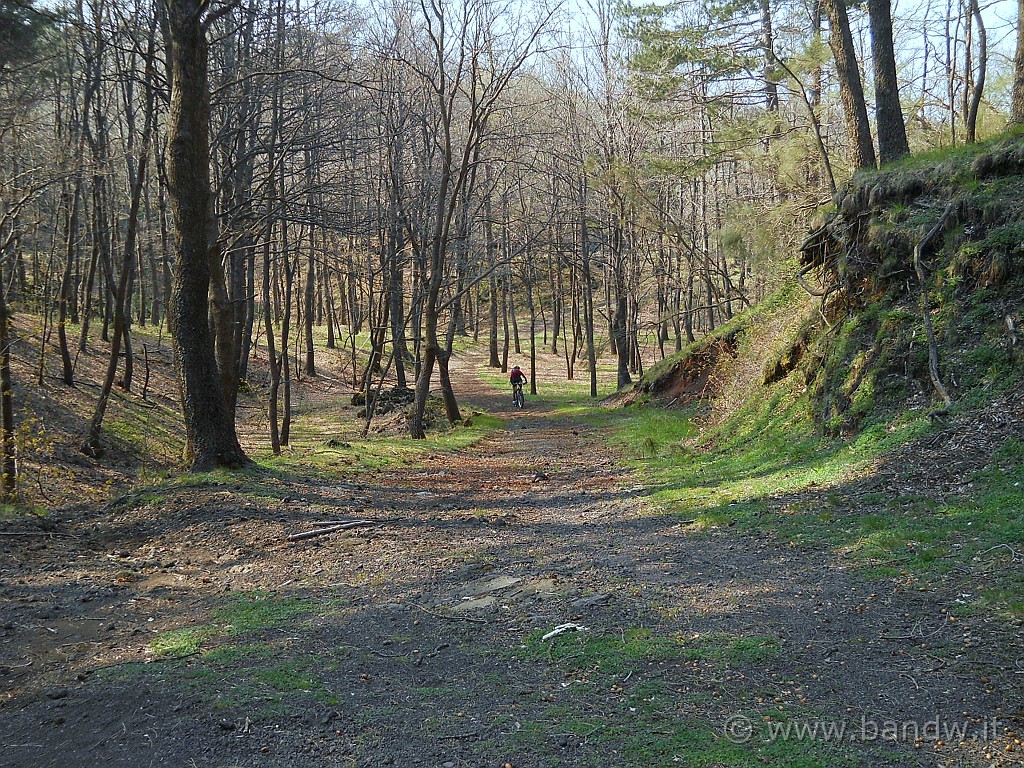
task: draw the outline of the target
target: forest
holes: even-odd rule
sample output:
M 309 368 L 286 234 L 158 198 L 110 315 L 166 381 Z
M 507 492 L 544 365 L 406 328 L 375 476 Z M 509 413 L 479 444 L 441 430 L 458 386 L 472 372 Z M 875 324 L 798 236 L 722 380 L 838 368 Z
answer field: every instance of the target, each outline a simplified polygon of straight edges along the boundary
M 829 0 L 0 0 L 0 765 L 243 765 L 632 766 L 1021 766 L 1024 603 L 1022 299 L 1024 288 L 1024 2 Z M 510 407 L 509 369 L 524 368 L 528 399 Z
M 181 343 L 206 312 L 216 356 L 186 389 L 185 405 L 223 400 L 227 416 L 196 419 L 228 432 L 241 383 L 268 391 L 267 440 L 275 452 L 289 441 L 291 382 L 315 374 L 322 349 L 350 350 L 354 383 L 370 392 L 383 376 L 416 390 L 409 434 L 420 438 L 431 377 L 438 376 L 449 421 L 461 419 L 447 364 L 459 337 L 487 338 L 491 366 L 506 365 L 510 338 L 535 361 L 538 343 L 564 357 L 566 377 L 589 374 L 595 397 L 597 347 L 603 344 L 616 359 L 619 387 L 793 278 L 793 255 L 815 213 L 852 171 L 876 164 L 864 92 L 873 81 L 880 162 L 890 162 L 910 151 L 969 143 L 1006 127 L 1013 60 L 989 39 L 978 4 L 920 11 L 894 26 L 886 3 L 869 3 L 867 19 L 834 3 L 691 4 L 626 7 L 602 0 L 579 9 L 490 2 L 393 3 L 371 8 L 341 3 L 195 5 L 81 3 L 53 9 L 7 0 L 2 123 L 5 355 L 18 355 L 16 309 L 39 316 L 36 378 L 75 385 L 77 352 L 87 348 L 96 328 L 110 357 L 83 448 L 98 450 L 110 390 L 136 388 L 134 328 L 180 322 L 175 351 L 184 372 L 197 365 Z M 13 416 L 4 422 L 8 496 L 13 492 Z M 204 466 L 238 460 L 231 444 L 219 459 L 200 451 L 192 459 Z M 188 31 L 171 22 L 188 13 Z M 221 395 L 205 387 L 217 375 Z

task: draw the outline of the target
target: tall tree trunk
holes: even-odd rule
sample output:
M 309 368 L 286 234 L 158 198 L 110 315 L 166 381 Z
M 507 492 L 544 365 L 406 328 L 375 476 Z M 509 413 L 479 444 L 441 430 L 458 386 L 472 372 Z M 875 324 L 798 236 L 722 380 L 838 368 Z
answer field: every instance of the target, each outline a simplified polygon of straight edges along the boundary
M 881 164 L 892 162 L 908 154 L 909 149 L 904 118 L 900 102 L 894 51 L 891 10 L 890 0 L 868 0 L 868 7 L 872 41 L 871 46 L 874 72 L 876 128 L 878 143 L 878 159 Z
M 237 320 L 237 305 L 232 299 L 221 253 L 220 239 L 217 235 L 217 224 L 212 206 L 209 215 L 209 240 L 208 249 L 210 284 L 210 299 L 212 310 L 215 355 L 219 373 L 219 381 L 230 418 L 233 422 L 239 382 L 239 351 L 236 332 Z M 237 258 L 233 256 L 228 259 L 233 274 L 235 271 Z
M 304 297 L 304 313 L 303 317 L 305 338 L 305 353 L 304 370 L 307 376 L 316 376 L 314 341 L 315 293 L 316 283 L 315 279 L 316 275 L 315 249 L 314 245 L 315 229 L 311 229 L 309 236 L 309 245 Z
M 177 258 L 173 274 L 171 298 L 168 315 L 180 385 L 186 434 L 186 453 L 193 471 L 205 471 L 218 466 L 238 467 L 249 463 L 239 443 L 223 393 L 209 325 L 210 258 L 209 249 L 210 186 L 208 52 L 202 0 L 168 0 L 167 6 L 170 35 L 171 101 L 168 119 L 169 130 L 167 172 L 174 227 L 177 234 Z
M 393 359 L 398 387 L 405 389 L 408 385 L 408 379 L 406 369 L 407 359 L 409 354 L 405 334 L 405 326 L 406 322 L 402 258 L 405 242 L 400 226 L 394 221 L 393 242 L 389 255 L 388 272 L 388 299 L 390 303 L 389 313 L 391 328 Z
M 978 45 L 977 68 L 966 116 L 965 140 L 969 143 L 977 142 L 977 122 L 986 80 L 988 55 L 987 44 L 987 33 L 978 0 L 970 0 L 971 11 L 974 17 L 978 36 Z
M 500 366 L 498 347 L 498 323 L 500 295 L 498 288 L 498 281 L 495 273 L 497 268 L 496 262 L 497 244 L 494 236 L 492 214 L 490 166 L 485 166 L 486 177 L 485 182 L 487 191 L 484 197 L 483 206 L 484 215 L 483 230 L 489 275 L 489 332 L 488 337 L 489 367 L 496 368 Z
M 588 226 L 586 215 L 586 193 L 587 189 L 585 177 L 581 177 L 580 186 L 580 233 L 579 237 L 582 266 L 583 314 L 583 322 L 585 327 L 586 345 L 590 382 L 590 396 L 594 398 L 598 397 L 597 369 L 596 358 L 594 305 L 593 289 L 589 248 Z
M 829 42 L 834 56 L 847 130 L 851 144 L 849 158 L 856 169 L 875 168 L 876 160 L 858 62 L 844 0 L 821 0 L 830 22 L 830 33 Z
M 154 95 L 152 89 L 148 89 L 142 145 L 137 161 L 131 153 L 134 147 L 129 143 L 128 167 L 131 185 L 130 203 L 120 276 L 114 292 L 113 321 L 113 333 L 106 372 L 98 399 L 82 449 L 87 455 L 96 455 L 100 446 L 100 435 L 107 405 L 117 372 L 122 344 L 127 348 L 126 363 L 130 358 L 130 340 L 129 336 L 131 287 L 135 265 L 137 261 L 136 246 L 142 194 L 145 186 L 154 117 Z M 151 32 L 146 62 L 147 81 L 152 77 L 152 61 L 155 43 L 155 28 Z M 131 369 L 126 367 L 124 382 L 126 389 L 130 387 Z
M 760 8 L 762 44 L 765 52 L 763 64 L 762 77 L 764 83 L 765 105 L 768 112 L 777 112 L 779 108 L 778 86 L 772 71 L 775 63 L 774 46 L 775 39 L 771 7 L 771 0 L 759 0 Z
M 66 259 L 61 284 L 58 313 L 58 342 L 64 383 L 69 386 L 74 385 L 74 368 L 67 340 L 66 328 L 68 309 L 73 294 L 72 281 L 72 269 L 77 260 L 78 219 L 80 206 L 81 190 L 80 178 L 76 175 L 71 193 L 71 202 L 67 220 Z
M 1024 0 L 1017 0 L 1016 47 L 1013 62 L 1013 80 L 1011 94 L 1011 112 L 1009 122 L 1011 126 L 1024 125 Z
M 18 468 L 16 454 L 16 438 L 13 399 L 13 386 L 11 366 L 11 343 L 10 322 L 12 313 L 6 298 L 6 287 L 4 282 L 0 282 L 0 498 L 6 503 L 16 502 L 18 493 Z
M 281 376 L 281 367 L 276 349 L 275 332 L 273 318 L 273 308 L 271 300 L 271 287 L 272 279 L 270 246 L 272 230 L 268 224 L 263 250 L 262 279 L 261 293 L 262 305 L 265 324 L 270 382 L 268 396 L 268 415 L 272 453 L 280 455 L 281 449 L 278 415 L 278 399 Z

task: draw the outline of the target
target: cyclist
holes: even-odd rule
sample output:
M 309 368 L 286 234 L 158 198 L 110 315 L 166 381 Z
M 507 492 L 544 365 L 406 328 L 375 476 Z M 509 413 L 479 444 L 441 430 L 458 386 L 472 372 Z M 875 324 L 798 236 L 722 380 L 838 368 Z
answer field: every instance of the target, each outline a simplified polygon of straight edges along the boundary
M 522 407 L 522 388 L 524 384 L 528 382 L 528 378 L 519 365 L 515 365 L 510 372 L 509 380 L 513 390 L 513 403 Z

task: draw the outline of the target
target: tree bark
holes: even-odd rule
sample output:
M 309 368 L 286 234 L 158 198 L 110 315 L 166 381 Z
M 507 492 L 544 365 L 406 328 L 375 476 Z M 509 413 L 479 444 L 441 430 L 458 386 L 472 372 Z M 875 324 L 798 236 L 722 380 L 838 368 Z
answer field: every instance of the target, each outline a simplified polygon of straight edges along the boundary
M 71 387 L 74 383 L 74 368 L 68 345 L 66 329 L 68 309 L 72 299 L 72 269 L 77 260 L 78 219 L 81 193 L 81 179 L 76 175 L 70 195 L 71 199 L 67 222 L 66 261 L 61 283 L 58 313 L 58 338 L 59 350 L 62 363 L 62 377 L 65 384 Z
M 861 78 L 847 12 L 844 0 L 823 0 L 822 4 L 830 22 L 830 32 L 829 43 L 834 55 L 846 125 L 850 143 L 850 160 L 856 169 L 875 168 L 876 160 Z
M 1014 72 L 1011 96 L 1011 112 L 1009 122 L 1010 126 L 1017 126 L 1024 125 L 1024 0 L 1017 0 L 1017 38 L 1014 59 Z
M 878 143 L 878 161 L 883 164 L 895 161 L 910 153 L 899 93 L 895 61 L 890 0 L 868 0 L 868 6 L 872 45 L 872 58 L 874 71 L 876 127 Z
M 970 0 L 970 6 L 977 27 L 978 41 L 977 69 L 966 116 L 965 140 L 969 143 L 977 142 L 977 119 L 986 81 L 988 57 L 987 42 L 987 33 L 978 0 Z
M 202 0 L 168 0 L 172 80 L 170 105 L 167 173 L 174 228 L 177 234 L 177 258 L 173 273 L 170 305 L 168 315 L 178 372 L 186 434 L 186 455 L 193 471 L 206 471 L 219 466 L 238 467 L 250 463 L 240 446 L 223 393 L 208 320 L 210 282 L 209 236 L 210 184 L 208 50 Z

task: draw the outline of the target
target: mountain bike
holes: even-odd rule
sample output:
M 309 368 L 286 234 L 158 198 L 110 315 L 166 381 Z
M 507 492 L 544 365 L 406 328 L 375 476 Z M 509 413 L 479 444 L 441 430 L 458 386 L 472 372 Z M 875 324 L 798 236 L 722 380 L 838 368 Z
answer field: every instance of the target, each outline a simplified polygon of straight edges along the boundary
M 525 398 L 523 390 L 523 383 L 519 382 L 512 385 L 513 391 L 513 402 L 514 406 L 521 409 L 525 407 Z

